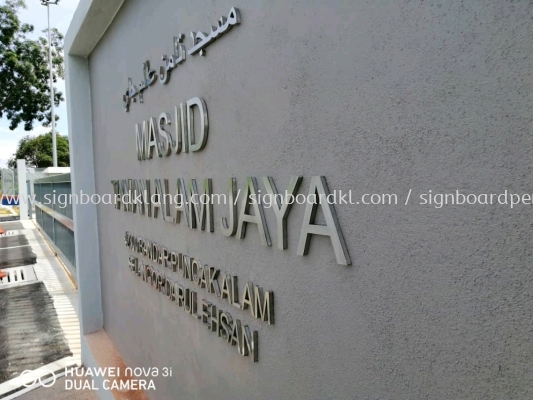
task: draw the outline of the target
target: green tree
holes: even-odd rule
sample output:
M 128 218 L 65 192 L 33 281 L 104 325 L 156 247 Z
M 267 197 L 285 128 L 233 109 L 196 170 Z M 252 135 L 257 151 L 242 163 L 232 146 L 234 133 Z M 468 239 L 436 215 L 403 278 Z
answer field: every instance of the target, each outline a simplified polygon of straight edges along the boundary
M 52 136 L 51 132 L 34 137 L 28 136 L 21 139 L 16 152 L 8 161 L 8 165 L 11 169 L 16 167 L 16 160 L 25 158 L 27 166 L 38 168 L 45 168 L 53 166 L 53 159 Z M 56 133 L 58 167 L 67 167 L 70 165 L 69 152 L 69 143 L 67 137 Z
M 32 40 L 27 36 L 34 31 L 33 25 L 21 23 L 17 14 L 20 8 L 26 8 L 24 0 L 0 0 L 0 117 L 6 117 L 10 122 L 10 130 L 16 129 L 20 123 L 24 123 L 24 129 L 28 131 L 33 129 L 33 124 L 35 120 L 42 122 L 44 126 L 49 126 L 51 119 L 51 104 L 50 100 L 48 42 L 46 38 L 41 37 L 36 40 Z M 64 76 L 62 48 L 63 36 L 55 29 L 51 29 L 53 82 Z M 54 102 L 57 106 L 64 99 L 62 93 L 54 90 Z

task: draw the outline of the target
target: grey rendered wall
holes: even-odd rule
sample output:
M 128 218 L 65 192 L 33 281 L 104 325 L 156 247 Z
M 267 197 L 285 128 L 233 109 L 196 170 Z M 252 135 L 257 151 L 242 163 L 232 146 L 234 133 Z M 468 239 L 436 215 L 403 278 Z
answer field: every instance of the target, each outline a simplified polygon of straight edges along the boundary
M 295 255 L 304 208 L 296 205 L 289 217 L 289 249 L 277 250 L 273 211 L 265 211 L 274 246 L 262 246 L 253 225 L 244 240 L 222 236 L 219 218 L 228 214 L 225 206 L 215 206 L 215 230 L 213 234 L 117 211 L 112 206 L 100 205 L 98 211 L 104 324 L 129 366 L 173 366 L 174 378 L 156 378 L 157 391 L 147 393 L 153 399 L 522 399 L 533 397 L 531 256 L 532 206 L 472 205 L 436 207 L 418 204 L 421 192 L 504 193 L 532 193 L 532 89 L 533 6 L 530 1 L 286 1 L 156 1 L 127 0 L 90 59 L 97 193 L 111 193 L 113 179 L 140 178 L 213 178 L 213 192 L 224 194 L 228 177 L 235 176 L 241 189 L 246 176 L 272 176 L 283 190 L 293 175 L 304 175 L 301 192 L 307 192 L 311 175 L 326 175 L 330 189 L 368 193 L 398 193 L 399 206 L 341 205 L 335 206 L 353 263 L 350 267 L 339 266 L 327 239 L 314 238 L 308 257 Z M 260 362 L 253 363 L 127 270 L 128 251 L 122 243 L 126 229 L 191 256 L 276 292 L 276 325 L 269 326 L 210 296 L 210 300 L 259 331 Z M 163 111 L 173 114 L 174 105 L 196 96 L 204 97 L 209 111 L 210 134 L 206 148 L 201 152 L 140 162 L 135 158 L 134 125 Z M 144 104 L 134 103 L 127 114 L 120 103 L 129 77 L 140 80 L 145 59 L 158 68 L 162 54 L 169 53 L 173 35 L 185 33 L 190 48 L 190 31 L 207 30 L 233 6 L 240 8 L 243 23 L 208 48 L 206 57 L 192 56 L 174 72 L 168 85 L 156 84 L 145 92 Z M 410 188 L 412 192 L 409 205 L 403 205 Z

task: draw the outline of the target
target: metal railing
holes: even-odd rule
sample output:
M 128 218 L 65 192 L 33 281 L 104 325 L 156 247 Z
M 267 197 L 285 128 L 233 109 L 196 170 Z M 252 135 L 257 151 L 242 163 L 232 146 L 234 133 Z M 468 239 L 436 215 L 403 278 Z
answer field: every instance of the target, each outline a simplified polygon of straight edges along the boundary
M 64 174 L 33 180 L 34 186 L 35 203 L 34 201 L 36 223 L 54 246 L 56 251 L 68 267 L 69 267 L 75 272 L 76 267 L 74 233 L 73 214 L 71 200 L 72 191 L 70 174 Z

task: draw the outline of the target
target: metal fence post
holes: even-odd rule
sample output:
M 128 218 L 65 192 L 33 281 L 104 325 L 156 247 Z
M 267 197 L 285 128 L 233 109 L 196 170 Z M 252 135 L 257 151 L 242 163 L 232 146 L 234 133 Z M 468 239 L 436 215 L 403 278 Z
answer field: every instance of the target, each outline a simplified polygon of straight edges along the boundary
M 28 220 L 28 206 L 26 201 L 28 197 L 27 189 L 28 187 L 26 181 L 26 163 L 25 159 L 18 159 L 17 162 L 17 172 L 18 184 L 19 216 L 20 220 Z
M 52 195 L 52 208 L 55 212 L 56 210 L 56 205 L 54 191 L 54 183 L 51 183 L 50 186 L 51 189 L 50 192 Z M 55 218 L 53 216 L 52 218 L 52 229 L 53 235 L 52 239 L 54 243 L 57 243 L 56 236 L 55 222 Z

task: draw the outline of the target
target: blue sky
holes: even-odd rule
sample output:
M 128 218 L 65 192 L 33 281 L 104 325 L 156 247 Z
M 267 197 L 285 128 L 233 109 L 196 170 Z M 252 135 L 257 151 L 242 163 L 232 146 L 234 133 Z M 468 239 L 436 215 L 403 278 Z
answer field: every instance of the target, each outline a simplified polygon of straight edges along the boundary
M 17 145 L 21 138 L 27 135 L 38 135 L 47 132 L 51 128 L 44 128 L 36 121 L 33 131 L 24 131 L 21 126 L 14 131 L 9 130 L 9 122 L 4 119 L 0 119 L 0 167 L 4 166 L 9 158 L 16 152 Z M 59 4 L 50 6 L 50 26 L 57 28 L 64 36 L 66 33 L 79 0 L 60 0 Z M 33 24 L 35 29 L 34 32 L 35 37 L 44 35 L 42 30 L 47 28 L 47 12 L 46 7 L 41 5 L 40 0 L 26 0 L 27 9 L 24 10 L 18 15 L 22 22 Z M 55 110 L 60 119 L 56 124 L 56 131 L 64 135 L 68 133 L 68 123 L 67 118 L 66 103 L 62 102 L 60 106 Z M 59 81 L 56 87 L 65 94 L 65 86 L 64 81 Z

